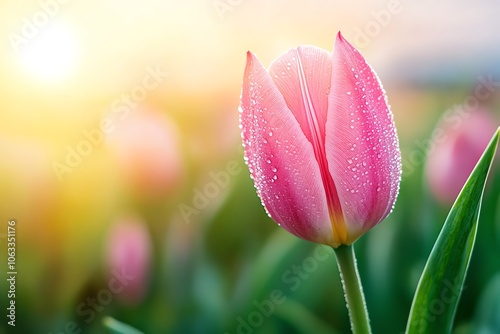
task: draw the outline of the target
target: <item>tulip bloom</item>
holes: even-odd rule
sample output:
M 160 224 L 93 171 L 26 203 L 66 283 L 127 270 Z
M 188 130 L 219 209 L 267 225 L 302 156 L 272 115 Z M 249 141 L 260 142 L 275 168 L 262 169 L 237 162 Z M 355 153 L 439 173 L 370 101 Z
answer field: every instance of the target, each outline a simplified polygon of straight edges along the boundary
M 433 140 L 435 146 L 433 150 L 428 152 L 426 171 L 427 181 L 431 191 L 437 199 L 443 203 L 452 204 L 458 195 L 489 142 L 493 133 L 496 131 L 498 123 L 487 110 L 478 107 L 478 109 L 463 113 L 464 117 L 457 117 L 452 114 L 445 116 L 438 127 L 440 137 L 436 136 Z M 455 115 L 459 114 L 454 111 Z
M 107 263 L 110 273 L 110 279 L 114 278 L 116 272 L 125 273 L 131 278 L 116 292 L 119 299 L 128 304 L 137 304 L 142 300 L 147 290 L 149 283 L 149 274 L 152 251 L 151 239 L 147 227 L 141 218 L 132 216 L 126 216 L 117 220 L 110 230 L 107 243 Z
M 182 175 L 182 161 L 179 147 L 177 130 L 172 122 L 163 115 L 155 111 L 143 107 L 121 120 L 117 120 L 114 131 L 109 134 L 107 139 L 110 147 L 116 157 L 117 163 L 125 181 L 136 194 L 147 199 L 156 199 L 161 198 L 173 190 L 177 186 Z
M 399 190 L 401 169 L 399 145 L 393 118 L 383 89 L 377 76 L 358 51 L 344 39 L 339 31 L 333 53 L 311 46 L 302 46 L 288 51 L 276 59 L 267 71 L 252 53 L 248 52 L 240 105 L 240 122 L 246 161 L 259 196 L 269 216 L 289 232 L 304 239 L 336 247 L 351 244 L 359 237 L 386 217 L 392 209 Z

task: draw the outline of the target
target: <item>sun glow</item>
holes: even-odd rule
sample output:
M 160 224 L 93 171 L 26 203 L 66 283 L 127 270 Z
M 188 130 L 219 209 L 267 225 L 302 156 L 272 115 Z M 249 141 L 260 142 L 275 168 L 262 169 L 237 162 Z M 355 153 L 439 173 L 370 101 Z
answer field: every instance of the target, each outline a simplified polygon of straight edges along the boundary
M 80 59 L 81 53 L 81 46 L 70 26 L 55 22 L 49 26 L 43 28 L 38 35 L 34 37 L 26 43 L 21 51 L 20 58 L 21 64 L 28 74 L 43 82 L 58 82 L 63 81 L 69 77 L 75 70 Z

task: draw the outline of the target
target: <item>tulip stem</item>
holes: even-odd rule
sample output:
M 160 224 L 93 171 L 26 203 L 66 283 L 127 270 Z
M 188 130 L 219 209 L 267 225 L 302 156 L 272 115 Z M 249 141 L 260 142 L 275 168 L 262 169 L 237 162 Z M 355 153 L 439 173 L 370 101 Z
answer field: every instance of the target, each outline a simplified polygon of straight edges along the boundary
M 344 292 L 350 319 L 352 332 L 355 334 L 360 334 L 371 333 L 368 314 L 366 304 L 358 271 L 353 246 L 342 245 L 337 248 L 334 248 L 341 277 Z

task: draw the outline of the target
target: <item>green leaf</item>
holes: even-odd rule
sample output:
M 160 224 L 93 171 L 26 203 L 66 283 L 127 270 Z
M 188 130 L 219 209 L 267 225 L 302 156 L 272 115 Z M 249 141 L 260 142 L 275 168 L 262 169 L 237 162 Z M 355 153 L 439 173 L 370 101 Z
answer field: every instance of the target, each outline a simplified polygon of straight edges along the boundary
M 462 290 L 466 288 L 464 284 L 466 274 L 475 240 L 479 215 L 484 187 L 496 150 L 500 133 L 500 127 L 496 132 L 457 198 L 448 216 L 428 259 L 416 290 L 409 316 L 406 333 L 450 333 L 458 303 Z
M 110 333 L 117 334 L 143 334 L 142 332 L 136 329 L 131 326 L 117 320 L 111 317 L 107 316 L 103 318 L 103 322 L 104 326 L 108 329 Z

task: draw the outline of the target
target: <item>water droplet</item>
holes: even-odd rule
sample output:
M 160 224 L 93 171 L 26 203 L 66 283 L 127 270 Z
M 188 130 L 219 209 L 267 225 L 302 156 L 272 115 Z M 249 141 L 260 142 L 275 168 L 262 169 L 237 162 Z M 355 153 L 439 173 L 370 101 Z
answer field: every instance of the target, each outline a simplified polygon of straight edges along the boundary
M 351 91 L 347 91 L 347 95 L 351 95 Z
M 273 136 L 273 132 L 271 131 L 269 131 L 269 136 Z
M 349 159 L 346 161 L 350 164 L 351 164 L 354 162 L 350 159 Z

